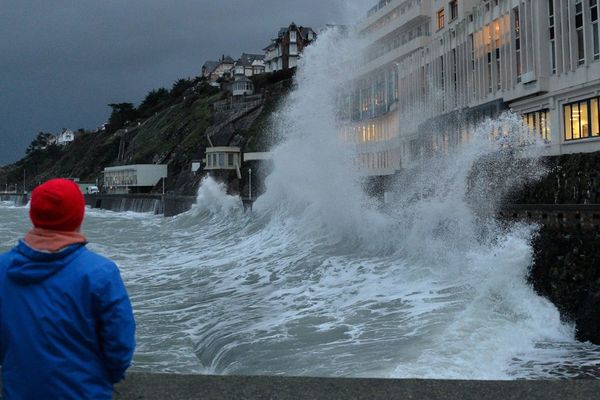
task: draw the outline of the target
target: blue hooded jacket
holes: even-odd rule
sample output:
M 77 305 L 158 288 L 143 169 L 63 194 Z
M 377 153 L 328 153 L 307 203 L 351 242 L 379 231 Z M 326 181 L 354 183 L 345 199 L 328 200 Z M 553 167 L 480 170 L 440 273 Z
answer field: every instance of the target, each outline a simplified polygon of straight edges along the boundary
M 0 361 L 2 365 L 4 399 L 112 399 L 113 384 L 122 379 L 133 357 L 135 325 L 131 305 L 117 266 L 111 261 L 88 250 L 81 244 L 72 245 L 56 253 L 47 253 L 34 250 L 21 241 L 14 249 L 0 256 Z

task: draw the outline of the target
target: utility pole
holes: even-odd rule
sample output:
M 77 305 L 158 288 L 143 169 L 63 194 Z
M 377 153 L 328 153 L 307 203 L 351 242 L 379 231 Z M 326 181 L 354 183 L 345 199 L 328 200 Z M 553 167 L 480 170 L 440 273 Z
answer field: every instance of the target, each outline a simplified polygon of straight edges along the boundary
M 23 194 L 26 194 L 26 171 L 24 168 L 23 173 Z

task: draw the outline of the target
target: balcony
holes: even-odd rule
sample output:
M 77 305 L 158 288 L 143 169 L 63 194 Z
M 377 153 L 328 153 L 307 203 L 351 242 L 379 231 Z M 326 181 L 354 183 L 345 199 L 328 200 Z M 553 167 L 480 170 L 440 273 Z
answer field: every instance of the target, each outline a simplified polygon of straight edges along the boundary
M 360 32 L 367 28 L 385 15 L 394 8 L 398 6 L 406 0 L 392 0 L 389 4 L 368 16 L 368 17 L 358 24 L 358 31 Z
M 369 34 L 365 37 L 368 42 L 373 43 L 383 38 L 396 30 L 405 26 L 406 25 L 411 25 L 418 19 L 426 20 L 430 18 L 430 10 L 429 3 L 422 1 L 420 3 L 406 10 L 395 19 L 391 21 L 383 27 Z
M 357 70 L 356 77 L 358 77 L 401 59 L 406 56 L 415 51 L 426 46 L 429 42 L 430 38 L 429 36 L 418 36 L 404 44 L 386 53 L 381 56 L 370 61 L 365 65 L 361 67 Z

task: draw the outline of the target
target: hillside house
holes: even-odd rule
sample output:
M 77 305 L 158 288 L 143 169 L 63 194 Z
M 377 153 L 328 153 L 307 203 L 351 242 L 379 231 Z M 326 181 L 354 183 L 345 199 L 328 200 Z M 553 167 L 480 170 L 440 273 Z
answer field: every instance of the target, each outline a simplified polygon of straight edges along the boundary
M 75 135 L 73 131 L 69 130 L 70 129 L 63 128 L 62 132 L 58 136 L 56 141 L 58 145 L 62 145 L 62 146 L 66 145 L 70 143 L 75 140 Z
M 265 52 L 264 65 L 265 63 L 265 72 L 272 72 L 294 68 L 296 67 L 299 56 L 303 51 L 305 47 L 311 43 L 316 39 L 317 35 L 312 28 L 299 26 L 292 22 L 287 28 L 281 28 L 277 38 L 273 39 L 269 45 L 262 50 Z

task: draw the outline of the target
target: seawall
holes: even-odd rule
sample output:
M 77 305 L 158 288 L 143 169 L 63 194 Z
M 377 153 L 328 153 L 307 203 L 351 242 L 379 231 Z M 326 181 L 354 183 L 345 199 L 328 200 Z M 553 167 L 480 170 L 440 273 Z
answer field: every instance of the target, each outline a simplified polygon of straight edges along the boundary
M 150 374 L 135 373 L 128 375 L 125 381 L 117 386 L 114 399 L 121 400 L 172 400 L 212 399 L 216 400 L 231 399 L 266 400 L 317 399 L 337 400 L 348 399 L 361 400 L 420 399 L 437 400 L 458 399 L 467 400 L 494 399 L 513 400 L 521 399 L 536 400 L 572 400 L 595 399 L 600 391 L 600 381 L 593 380 L 549 381 L 490 381 L 359 379 L 256 376 L 252 377 Z
M 600 390 L 600 380 L 545 380 L 491 381 L 394 379 L 330 378 L 255 376 L 223 376 L 128 373 L 124 381 L 115 386 L 113 399 L 118 400 L 299 400 L 391 400 L 395 399 L 430 400 L 446 400 L 450 399 L 473 400 L 566 400 L 581 400 L 596 399 Z
M 124 212 L 128 211 L 145 213 L 162 214 L 167 217 L 177 215 L 187 211 L 192 207 L 196 199 L 194 196 L 179 196 L 155 194 L 98 194 L 96 195 L 85 195 L 86 205 L 95 208 L 119 212 Z
M 23 206 L 27 204 L 29 198 L 27 194 L 4 193 L 3 193 L 0 193 L 0 201 L 7 202 L 11 202 L 15 204 L 15 206 Z
M 550 171 L 545 178 L 514 193 L 509 200 L 513 204 L 504 208 L 501 213 L 501 217 L 513 220 L 524 220 L 536 222 L 541 226 L 539 232 L 533 241 L 534 261 L 530 271 L 529 280 L 536 291 L 554 303 L 561 313 L 562 319 L 575 324 L 577 338 L 582 341 L 589 341 L 600 345 L 600 248 L 597 244 L 600 237 L 600 152 L 546 157 L 542 161 Z

